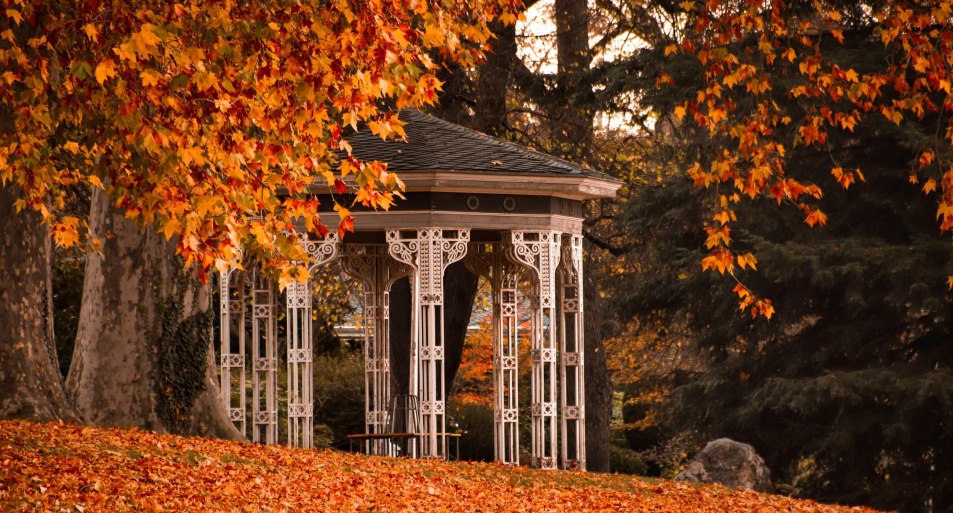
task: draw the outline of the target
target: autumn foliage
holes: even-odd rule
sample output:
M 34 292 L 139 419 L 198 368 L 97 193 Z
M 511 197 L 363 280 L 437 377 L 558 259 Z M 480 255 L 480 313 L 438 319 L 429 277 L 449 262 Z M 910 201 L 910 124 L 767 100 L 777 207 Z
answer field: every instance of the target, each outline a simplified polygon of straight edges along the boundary
M 492 407 L 493 403 L 493 359 L 494 347 L 492 318 L 488 317 L 480 326 L 478 331 L 467 336 L 464 345 L 464 354 L 456 378 L 456 389 L 452 399 L 461 404 L 471 404 Z
M 687 56 L 703 69 L 704 83 L 674 108 L 674 118 L 697 127 L 702 135 L 719 143 L 720 149 L 706 160 L 697 162 L 687 171 L 697 187 L 714 190 L 703 269 L 732 274 L 758 264 L 753 255 L 732 246 L 731 230 L 739 201 L 763 198 L 799 209 L 810 227 L 824 226 L 828 220 L 821 203 L 824 188 L 833 185 L 846 189 L 865 180 L 864 169 L 847 169 L 835 158 L 828 136 L 833 132 L 854 133 L 875 117 L 897 126 L 911 124 L 922 125 L 927 136 L 915 142 L 920 154 L 910 165 L 909 180 L 937 201 L 936 213 L 941 231 L 953 232 L 953 66 L 953 1 L 909 2 L 894 0 L 873 3 L 868 10 L 840 2 L 809 2 L 708 0 L 682 3 L 690 36 L 666 48 L 665 55 Z M 788 164 L 793 150 L 806 148 L 830 154 L 831 184 L 811 183 L 796 175 Z M 830 57 L 833 49 L 851 39 L 869 38 L 882 46 L 884 59 L 857 67 Z M 771 318 L 773 306 L 768 300 L 759 298 L 738 279 L 734 289 L 744 310 Z M 673 85 L 672 78 L 664 74 L 657 80 L 660 87 Z M 873 27 L 872 32 L 861 30 L 860 26 Z
M 240 247 L 282 271 L 283 283 L 304 271 L 288 262 L 304 256 L 291 230 L 296 226 L 324 233 L 317 200 L 307 194 L 313 184 L 337 194 L 355 193 L 335 204 L 342 232 L 353 228 L 348 208 L 353 201 L 386 209 L 402 185 L 380 162 L 360 162 L 350 154 L 346 131 L 363 126 L 384 138 L 404 135 L 397 109 L 433 104 L 440 88 L 432 55 L 441 54 L 467 65 L 480 57 L 490 35 L 486 24 L 494 20 L 514 21 L 516 0 L 482 2 L 410 0 L 299 2 L 279 0 L 259 2 L 59 1 L 5 0 L 0 25 L 0 184 L 16 186 L 22 196 L 16 207 L 35 209 L 49 223 L 55 242 L 66 247 L 84 239 L 85 219 L 65 214 L 71 188 L 101 187 L 130 217 L 178 239 L 178 250 L 188 263 L 198 263 L 203 274 L 215 264 L 236 263 Z
M 454 392 L 451 398 L 457 403 L 492 407 L 494 390 L 493 385 L 494 331 L 494 320 L 492 316 L 487 316 L 480 324 L 478 331 L 468 334 L 465 341 L 463 357 L 455 379 Z M 530 368 L 529 351 L 530 342 L 528 335 L 530 329 L 528 320 L 520 324 L 520 333 L 524 335 L 520 338 L 519 347 L 520 360 L 517 365 L 521 372 L 520 379 L 524 381 L 529 379 L 528 372 Z
M 176 511 L 531 511 L 724 512 L 729 511 L 806 512 L 873 511 L 865 508 L 844 508 L 752 492 L 734 491 L 718 486 L 699 486 L 625 476 L 543 471 L 486 464 L 371 457 L 333 451 L 314 451 L 157 434 L 135 430 L 106 429 L 59 424 L 38 424 L 22 421 L 4 421 L 0 423 L 0 505 L 6 511 L 69 511 L 73 512 Z

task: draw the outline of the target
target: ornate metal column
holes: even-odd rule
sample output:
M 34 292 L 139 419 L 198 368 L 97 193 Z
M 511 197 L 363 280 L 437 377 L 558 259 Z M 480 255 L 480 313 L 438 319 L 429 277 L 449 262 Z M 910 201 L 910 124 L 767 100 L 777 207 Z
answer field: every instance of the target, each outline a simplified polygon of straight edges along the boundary
M 560 401 L 562 442 L 561 453 L 562 468 L 586 470 L 585 449 L 585 390 L 584 367 L 584 339 L 582 277 L 582 236 L 565 234 L 563 238 L 562 253 L 562 265 L 560 269 L 559 342 L 561 369 L 560 375 L 561 389 Z
M 518 394 L 519 377 L 518 370 L 518 348 L 517 287 L 520 270 L 519 266 L 509 261 L 506 255 L 508 248 L 500 244 L 472 245 L 465 261 L 471 271 L 486 278 L 492 286 L 492 312 L 494 324 L 493 388 L 494 404 L 494 437 L 495 461 L 515 465 L 519 465 Z
M 242 434 L 247 436 L 246 425 L 245 364 L 244 354 L 245 348 L 245 272 L 230 268 L 220 276 L 220 388 L 223 402 L 231 420 Z M 232 341 L 231 330 L 233 321 L 238 325 L 238 341 Z M 235 380 L 238 390 L 232 391 L 232 385 Z
M 560 233 L 552 231 L 513 231 L 511 236 L 513 248 L 512 253 L 514 260 L 534 270 L 537 300 L 533 306 L 532 323 L 533 328 L 531 353 L 532 361 L 531 400 L 532 423 L 531 428 L 533 466 L 549 470 L 557 468 L 557 370 L 556 365 L 558 345 L 556 333 L 556 284 L 555 275 L 560 256 Z
M 445 412 L 444 339 L 443 276 L 446 266 L 465 257 L 470 230 L 429 228 L 413 230 L 387 230 L 388 252 L 398 261 L 408 264 L 414 269 L 415 283 L 413 294 L 419 306 L 416 310 L 416 329 L 411 338 L 411 390 L 417 390 L 420 398 L 421 424 L 420 457 L 446 458 Z M 419 381 L 415 382 L 414 375 L 419 375 Z
M 286 288 L 287 356 L 288 432 L 288 446 L 310 448 L 313 444 L 313 401 L 312 378 L 312 322 L 311 285 L 310 280 L 305 283 L 293 282 Z
M 252 349 L 253 387 L 253 423 L 252 440 L 257 443 L 273 444 L 277 442 L 277 368 L 278 364 L 277 351 L 277 325 L 275 284 L 260 272 L 253 272 L 252 287 Z
M 407 265 L 396 261 L 388 255 L 386 245 L 349 245 L 345 247 L 344 267 L 347 273 L 362 282 L 364 289 L 364 345 L 365 367 L 365 428 L 367 433 L 375 434 L 389 432 L 391 420 L 388 409 L 391 391 L 389 315 L 389 290 L 395 280 L 411 275 L 412 269 Z M 374 440 L 366 442 L 365 452 L 380 455 L 396 455 L 394 443 L 387 440 Z
M 313 444 L 313 373 L 312 354 L 313 350 L 312 331 L 312 289 L 310 280 L 304 283 L 295 281 L 288 285 L 286 292 L 287 337 L 288 446 L 310 448 Z M 309 258 L 308 267 L 310 272 L 337 257 L 339 245 L 337 234 L 331 233 L 321 241 L 304 240 L 304 246 Z

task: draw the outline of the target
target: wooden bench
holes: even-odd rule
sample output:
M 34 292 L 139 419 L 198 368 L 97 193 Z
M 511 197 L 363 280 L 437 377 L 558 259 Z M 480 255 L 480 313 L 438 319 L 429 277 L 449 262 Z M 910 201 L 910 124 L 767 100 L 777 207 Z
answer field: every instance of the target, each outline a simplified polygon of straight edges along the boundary
M 401 443 L 405 453 L 407 452 L 407 442 L 411 440 L 427 434 L 428 433 L 390 432 L 385 433 L 363 433 L 347 435 L 349 446 L 349 451 L 353 452 L 353 444 L 356 442 L 362 442 L 378 440 L 396 440 Z M 456 442 L 455 444 L 456 460 L 460 460 L 460 438 L 466 433 L 438 433 Z

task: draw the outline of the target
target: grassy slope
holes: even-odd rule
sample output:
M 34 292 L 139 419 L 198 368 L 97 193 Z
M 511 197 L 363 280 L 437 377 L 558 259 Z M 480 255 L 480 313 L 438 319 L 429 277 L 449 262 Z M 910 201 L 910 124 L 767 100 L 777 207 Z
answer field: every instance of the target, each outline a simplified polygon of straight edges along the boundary
M 105 429 L 70 425 L 0 421 L 0 511 L 67 511 L 71 512 L 116 511 L 329 511 L 333 512 L 408 511 L 521 511 L 730 512 L 824 512 L 871 511 L 860 508 L 841 508 L 769 495 L 734 491 L 717 486 L 701 486 L 621 476 L 532 470 L 477 463 L 454 463 L 374 457 L 331 451 L 313 451 L 157 434 L 135 430 Z

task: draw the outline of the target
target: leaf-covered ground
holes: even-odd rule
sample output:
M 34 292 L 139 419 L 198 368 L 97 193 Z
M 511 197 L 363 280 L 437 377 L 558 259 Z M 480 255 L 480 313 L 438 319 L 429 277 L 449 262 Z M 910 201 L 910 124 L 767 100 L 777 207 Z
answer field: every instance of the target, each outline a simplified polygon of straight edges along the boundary
M 157 434 L 149 432 L 15 421 L 0 422 L 0 511 L 108 512 L 139 511 L 353 512 L 418 511 L 479 512 L 483 511 L 568 512 L 591 511 L 658 512 L 821 512 L 872 511 L 861 508 L 840 508 L 776 496 L 734 491 L 716 486 L 699 486 L 625 476 L 530 470 L 477 463 L 455 463 L 374 457 L 331 451 L 314 451 Z

